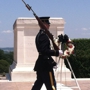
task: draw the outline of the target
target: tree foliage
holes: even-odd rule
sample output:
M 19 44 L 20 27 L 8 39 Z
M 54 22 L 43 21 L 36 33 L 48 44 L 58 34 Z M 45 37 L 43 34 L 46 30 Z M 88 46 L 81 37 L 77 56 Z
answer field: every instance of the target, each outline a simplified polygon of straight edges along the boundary
M 72 55 L 68 58 L 74 72 L 77 78 L 90 78 L 90 39 L 74 39 L 73 42 L 75 46 L 75 56 Z M 70 69 L 66 61 L 65 59 L 65 62 L 66 66 Z
M 0 73 L 4 73 L 3 72 L 7 73 L 9 69 L 8 70 L 9 66 L 9 63 L 8 62 L 4 60 L 0 60 Z
M 3 72 L 7 73 L 9 69 L 9 66 L 12 64 L 13 60 L 13 52 L 9 52 L 7 53 L 0 49 L 0 73 L 4 73 Z

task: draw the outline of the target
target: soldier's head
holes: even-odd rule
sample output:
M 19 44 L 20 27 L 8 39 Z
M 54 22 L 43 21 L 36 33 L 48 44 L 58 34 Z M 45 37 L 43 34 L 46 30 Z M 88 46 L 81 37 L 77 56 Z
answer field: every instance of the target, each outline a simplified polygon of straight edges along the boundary
M 49 29 L 50 24 L 49 19 L 51 17 L 39 17 L 42 22 L 43 22 L 47 29 Z M 40 24 L 39 23 L 39 25 L 40 25 Z

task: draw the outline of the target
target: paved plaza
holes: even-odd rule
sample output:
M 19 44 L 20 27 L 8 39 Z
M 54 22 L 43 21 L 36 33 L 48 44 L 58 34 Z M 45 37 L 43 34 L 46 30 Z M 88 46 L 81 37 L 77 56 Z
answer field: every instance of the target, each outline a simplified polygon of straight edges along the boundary
M 33 84 L 32 82 L 13 82 L 6 80 L 8 81 L 4 80 L 0 80 L 0 90 L 31 90 L 31 88 Z M 79 85 L 81 89 L 82 90 L 90 90 L 90 79 L 80 79 L 82 80 L 77 80 Z M 74 82 L 75 81 L 66 81 L 68 82 L 63 82 L 63 84 L 64 84 L 71 87 L 75 85 Z M 69 90 L 71 89 L 66 89 L 62 88 L 64 89 L 57 89 L 60 90 Z M 71 90 L 80 90 L 78 89 L 72 88 Z M 43 90 L 44 90 L 44 89 L 43 88 Z M 46 90 L 46 89 L 45 88 L 45 90 Z

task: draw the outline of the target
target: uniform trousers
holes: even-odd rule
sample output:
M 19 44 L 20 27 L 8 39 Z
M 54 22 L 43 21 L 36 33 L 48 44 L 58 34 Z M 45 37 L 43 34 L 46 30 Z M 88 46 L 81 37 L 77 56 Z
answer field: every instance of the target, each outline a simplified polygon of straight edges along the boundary
M 53 70 L 51 71 L 46 71 L 40 72 L 36 72 L 37 75 L 37 79 L 34 84 L 31 90 L 40 90 L 43 84 L 45 84 L 47 90 L 53 90 L 51 83 L 53 81 L 53 82 L 55 89 L 56 90 L 56 83 L 54 75 L 54 71 Z M 50 73 L 52 74 L 52 81 L 51 80 L 49 72 Z

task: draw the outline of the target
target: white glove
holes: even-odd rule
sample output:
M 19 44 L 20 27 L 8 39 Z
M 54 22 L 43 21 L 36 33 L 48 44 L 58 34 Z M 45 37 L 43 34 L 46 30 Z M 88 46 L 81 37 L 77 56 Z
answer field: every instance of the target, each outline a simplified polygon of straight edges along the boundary
M 59 50 L 59 56 L 62 56 L 63 55 L 63 51 L 61 50 Z

